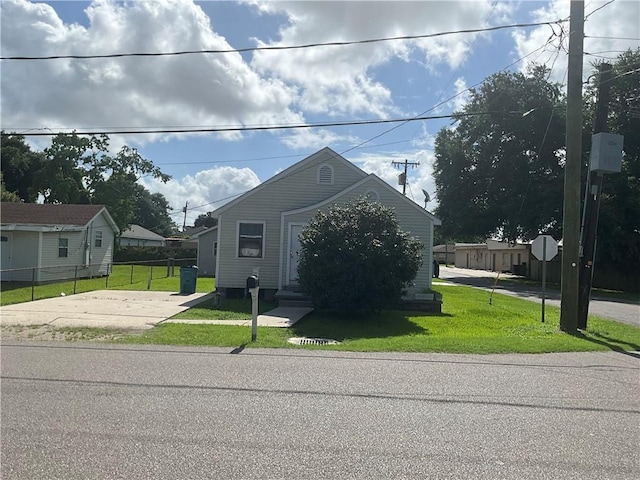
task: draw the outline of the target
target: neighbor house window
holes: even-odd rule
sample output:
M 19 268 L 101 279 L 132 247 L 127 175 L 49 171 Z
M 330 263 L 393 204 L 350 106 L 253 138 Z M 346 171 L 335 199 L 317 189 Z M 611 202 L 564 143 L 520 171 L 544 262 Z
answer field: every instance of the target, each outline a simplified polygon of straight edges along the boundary
M 318 176 L 317 180 L 318 184 L 332 185 L 334 183 L 333 172 L 333 168 L 329 165 L 321 165 L 318 170 Z
M 58 247 L 58 256 L 61 257 L 68 257 L 68 238 L 59 238 Z
M 250 222 L 240 222 L 238 225 L 238 257 L 245 258 L 263 258 L 264 254 L 264 223 Z
M 214 242 L 213 247 L 213 256 L 215 257 L 217 256 L 218 244 L 217 242 Z
M 94 243 L 94 247 L 99 248 L 103 247 L 102 246 L 103 232 L 99 230 L 97 231 L 95 231 Z
M 372 190 L 368 190 L 365 195 L 368 201 L 373 202 L 378 202 L 379 200 L 379 195 L 376 191 Z

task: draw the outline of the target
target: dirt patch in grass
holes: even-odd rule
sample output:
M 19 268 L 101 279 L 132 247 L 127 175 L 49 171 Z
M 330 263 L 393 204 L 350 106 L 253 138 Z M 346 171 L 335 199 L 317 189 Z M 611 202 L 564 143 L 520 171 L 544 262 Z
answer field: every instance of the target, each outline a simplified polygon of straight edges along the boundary
M 2 342 L 11 341 L 64 341 L 68 342 L 73 341 L 106 342 L 115 341 L 128 337 L 137 336 L 141 334 L 144 330 L 127 330 L 113 329 L 91 328 L 59 328 L 49 325 L 38 325 L 26 326 L 0 326 L 0 338 Z

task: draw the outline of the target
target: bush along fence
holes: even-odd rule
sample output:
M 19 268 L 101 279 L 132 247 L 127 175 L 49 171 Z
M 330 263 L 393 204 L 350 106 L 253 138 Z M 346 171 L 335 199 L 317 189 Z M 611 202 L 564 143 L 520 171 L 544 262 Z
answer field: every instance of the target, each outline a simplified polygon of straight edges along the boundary
M 80 293 L 93 290 L 124 287 L 136 284 L 136 290 L 151 289 L 152 281 L 179 276 L 180 267 L 193 266 L 196 262 L 195 258 L 168 259 L 158 260 L 127 262 L 98 265 L 71 265 L 47 267 L 39 267 L 0 270 L 3 296 L 9 295 L 12 290 L 25 290 L 25 287 L 31 287 L 30 301 L 54 296 Z M 18 301 L 29 301 L 28 297 Z

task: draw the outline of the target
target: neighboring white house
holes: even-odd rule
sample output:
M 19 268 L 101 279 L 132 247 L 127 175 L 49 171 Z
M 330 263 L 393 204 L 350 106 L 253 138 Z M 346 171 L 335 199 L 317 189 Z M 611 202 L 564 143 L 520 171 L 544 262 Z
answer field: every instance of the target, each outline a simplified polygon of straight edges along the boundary
M 165 246 L 165 238 L 139 225 L 133 224 L 119 236 L 118 242 L 120 246 Z
M 216 285 L 219 290 L 244 289 L 247 277 L 259 270 L 260 288 L 272 290 L 293 289 L 297 286 L 297 270 L 299 250 L 299 234 L 307 222 L 320 210 L 326 209 L 333 204 L 353 201 L 362 196 L 394 209 L 400 227 L 424 242 L 423 263 L 414 281 L 414 285 L 408 289 L 407 298 L 413 298 L 413 294 L 431 286 L 432 268 L 433 225 L 441 223 L 437 218 L 375 175 L 366 173 L 329 148 L 325 148 L 283 171 L 231 202 L 211 213 L 218 220 L 216 236 L 206 246 L 201 238 L 200 247 L 212 251 L 217 242 Z
M 100 276 L 108 274 L 112 259 L 115 235 L 118 231 L 116 224 L 104 206 L 99 205 L 48 204 L 16 203 L 3 202 L 0 206 L 1 268 L 1 281 L 26 281 L 45 282 L 80 277 Z
M 217 226 L 214 226 L 191 235 L 191 239 L 196 239 L 198 243 L 197 257 L 198 275 L 211 277 L 215 276 L 216 267 L 217 245 Z
M 530 246 L 527 244 L 502 242 L 497 240 L 487 239 L 486 243 L 455 243 L 455 266 L 461 268 L 466 268 L 526 274 L 526 269 L 529 264 L 529 258 Z

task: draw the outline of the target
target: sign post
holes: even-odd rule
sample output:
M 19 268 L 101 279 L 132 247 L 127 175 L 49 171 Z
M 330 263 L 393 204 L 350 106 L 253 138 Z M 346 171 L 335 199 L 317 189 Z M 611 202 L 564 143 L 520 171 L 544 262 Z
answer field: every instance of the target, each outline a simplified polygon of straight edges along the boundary
M 558 252 L 558 243 L 549 235 L 539 235 L 532 243 L 531 248 L 531 252 L 538 260 L 542 261 L 542 303 L 541 320 L 543 324 L 545 321 L 545 310 L 546 288 L 546 262 L 554 258 Z

